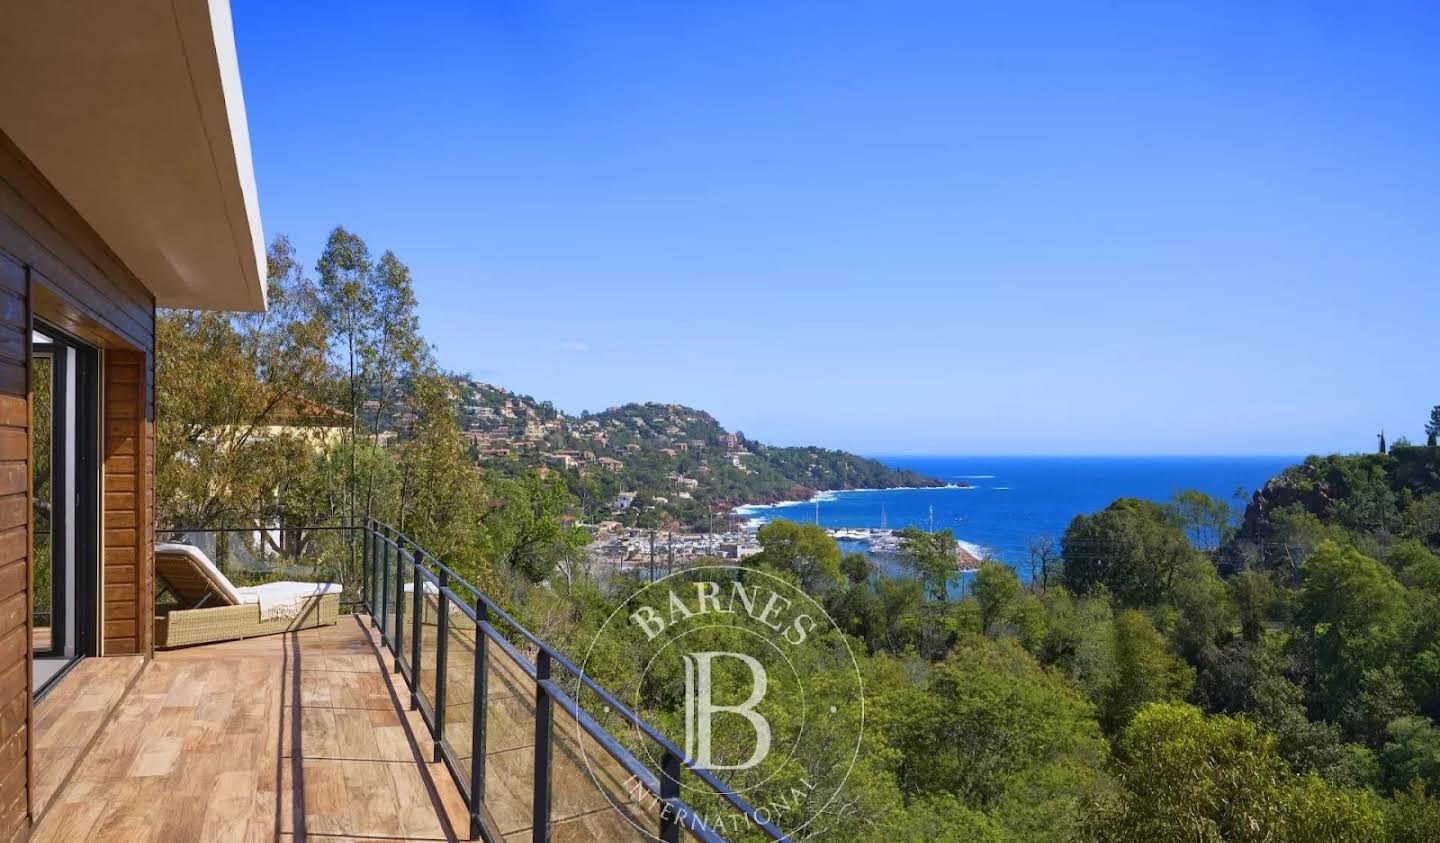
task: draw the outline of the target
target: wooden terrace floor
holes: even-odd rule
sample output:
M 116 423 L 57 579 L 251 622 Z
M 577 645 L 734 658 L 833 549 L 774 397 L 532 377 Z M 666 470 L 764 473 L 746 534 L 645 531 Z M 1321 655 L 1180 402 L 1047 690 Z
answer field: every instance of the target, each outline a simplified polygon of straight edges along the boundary
M 418 712 L 409 711 L 410 694 L 366 616 L 341 616 L 336 626 L 158 653 L 140 674 L 53 798 L 34 832 L 33 841 L 313 841 L 317 843 L 467 840 L 469 814 L 446 766 L 431 762 L 433 742 Z M 486 817 L 497 839 L 510 843 L 530 840 L 534 730 L 534 682 L 493 643 L 487 713 Z M 649 840 L 614 808 L 618 803 L 633 821 L 653 829 L 653 812 L 635 803 L 622 772 L 587 738 L 578 742 L 573 719 L 556 710 L 551 836 L 554 842 Z M 469 759 L 474 630 L 452 629 L 447 698 L 447 738 Z M 427 626 L 422 688 L 433 695 L 435 628 Z
M 337 625 L 295 633 L 159 653 L 142 673 L 34 830 L 33 841 L 115 840 L 136 841 L 426 841 L 466 839 L 469 815 L 447 771 L 430 761 L 431 743 L 425 728 L 405 708 L 410 696 L 378 656 L 368 628 L 355 616 L 342 616 Z

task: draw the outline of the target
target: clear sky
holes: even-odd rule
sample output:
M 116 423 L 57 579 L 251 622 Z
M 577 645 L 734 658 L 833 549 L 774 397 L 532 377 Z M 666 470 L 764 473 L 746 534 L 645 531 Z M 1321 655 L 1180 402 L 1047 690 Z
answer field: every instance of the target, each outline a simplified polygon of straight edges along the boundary
M 873 453 L 1283 453 L 1370 449 L 1378 429 L 1416 439 L 1440 389 L 1440 5 L 1432 3 L 1042 3 L 654 2 L 272 3 L 232 0 L 265 234 L 288 234 L 311 266 L 331 227 L 341 223 L 412 266 L 424 328 L 444 366 L 580 411 L 632 401 L 677 401 L 712 411 L 726 426 L 777 444 L 815 443 Z

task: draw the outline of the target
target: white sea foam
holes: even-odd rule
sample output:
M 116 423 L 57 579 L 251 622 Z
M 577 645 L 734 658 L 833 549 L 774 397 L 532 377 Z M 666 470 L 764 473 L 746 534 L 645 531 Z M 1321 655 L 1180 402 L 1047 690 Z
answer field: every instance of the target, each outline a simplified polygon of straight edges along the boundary
M 936 487 L 914 487 L 910 486 L 817 491 L 807 500 L 783 500 L 768 504 L 745 504 L 735 507 L 731 512 L 737 516 L 754 518 L 757 513 L 768 510 L 790 508 L 838 501 L 843 494 L 847 496 L 885 492 L 930 492 L 942 490 L 971 490 L 979 488 L 970 484 L 963 485 L 951 483 Z
M 765 510 L 791 507 L 809 504 L 811 501 L 807 500 L 803 501 L 799 500 L 783 500 L 768 504 L 749 504 L 738 506 L 732 510 L 733 514 L 741 516 L 748 516 L 753 515 L 757 512 Z
M 975 543 L 961 540 L 957 540 L 957 544 L 970 554 L 980 559 L 985 559 L 990 558 L 989 550 L 983 546 Z

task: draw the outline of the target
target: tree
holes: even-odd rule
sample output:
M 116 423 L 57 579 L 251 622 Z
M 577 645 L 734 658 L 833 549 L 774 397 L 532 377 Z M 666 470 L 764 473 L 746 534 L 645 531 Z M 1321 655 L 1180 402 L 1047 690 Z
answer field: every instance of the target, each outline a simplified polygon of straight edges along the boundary
M 1367 843 L 1385 838 L 1383 821 L 1372 799 L 1362 791 L 1346 791 L 1316 777 L 1293 774 L 1275 751 L 1274 738 L 1248 718 L 1221 715 L 1207 718 L 1190 705 L 1157 703 L 1141 710 L 1117 742 L 1114 770 L 1120 789 L 1113 795 L 1089 795 L 1081 807 L 1081 823 L 1088 839 L 1102 843 L 1138 841 L 1199 841 L 1203 843 L 1308 843 L 1322 839 L 1334 843 Z
M 1385 435 L 1383 429 L 1378 435 L 1378 453 L 1382 455 L 1386 454 L 1388 449 L 1387 448 Z
M 1232 635 L 1236 612 L 1228 590 L 1217 574 L 1209 560 L 1198 554 L 1184 562 L 1173 578 L 1168 597 L 1176 615 L 1170 634 L 1181 654 L 1190 661 L 1197 664 L 1213 654 L 1216 647 Z
M 1109 734 L 1116 734 L 1128 724 L 1136 712 L 1149 703 L 1185 699 L 1194 684 L 1194 669 L 1170 653 L 1164 638 L 1144 613 L 1132 609 L 1122 611 L 1115 617 L 1114 636 L 1115 672 L 1104 692 L 1100 715 L 1101 723 Z
M 888 744 L 900 752 L 897 777 L 902 793 L 912 799 L 952 794 L 970 808 L 984 810 L 1004 804 L 1010 798 L 1025 799 L 1033 821 L 1054 831 L 1065 822 L 1070 800 L 1092 783 L 1106 748 L 1094 721 L 1092 708 L 1060 677 L 1043 669 L 1011 640 L 992 641 L 974 636 L 962 640 L 950 657 L 932 669 L 923 686 L 907 684 L 888 689 L 876 699 L 876 718 Z M 1038 780 L 1046 779 L 1057 784 L 1053 789 L 1031 788 Z M 1073 779 L 1059 775 L 1061 769 L 1077 772 Z
M 1316 773 L 1326 780 L 1343 787 L 1370 787 L 1378 780 L 1378 765 L 1371 751 L 1356 744 L 1346 743 L 1339 725 L 1331 722 L 1310 720 L 1306 712 L 1304 690 L 1282 674 L 1272 649 L 1252 649 L 1255 659 L 1253 675 L 1240 696 L 1246 697 L 1237 708 L 1251 716 L 1275 736 L 1277 751 L 1297 773 Z
M 548 579 L 562 555 L 588 542 L 588 536 L 583 529 L 566 527 L 560 519 L 570 504 L 567 486 L 562 478 L 542 479 L 537 472 L 530 472 L 518 479 L 496 483 L 489 491 L 492 497 L 480 519 L 481 545 L 486 558 L 501 568 L 516 571 L 534 584 Z
M 1097 706 L 1102 703 L 1115 671 L 1115 644 L 1114 615 L 1109 599 L 1104 597 L 1074 598 L 1065 588 L 1055 588 L 1045 594 L 1043 600 L 1047 608 L 1047 626 L 1038 654 L 1041 661 L 1054 667 L 1083 691 L 1087 699 Z
M 376 315 L 376 303 L 373 286 L 373 266 L 368 248 L 360 237 L 338 225 L 330 234 L 316 268 L 319 275 L 319 293 L 321 305 L 328 321 L 332 335 L 338 337 L 342 345 L 341 363 L 345 368 L 348 387 L 348 406 L 351 418 L 349 444 L 351 451 L 349 488 L 349 520 L 353 524 L 356 514 L 357 481 L 355 452 L 360 406 L 360 387 L 357 355 L 363 355 L 371 337 L 371 327 Z
M 1172 517 L 1181 527 L 1193 546 L 1201 550 L 1210 551 L 1217 550 L 1227 538 L 1231 528 L 1231 507 L 1225 500 L 1192 489 L 1177 493 L 1168 507 Z
M 897 654 L 916 647 L 920 644 L 922 623 L 921 609 L 924 602 L 923 586 L 916 580 L 909 578 L 883 577 L 876 584 L 876 593 L 880 603 L 883 628 L 883 637 L 878 648 Z
M 1048 590 L 1051 579 L 1056 574 L 1061 562 L 1061 555 L 1053 537 L 1043 536 L 1029 540 L 1028 553 L 1030 569 L 1030 581 L 1033 587 L 1037 582 L 1041 592 Z
M 1317 548 L 1302 570 L 1302 586 L 1296 610 L 1296 619 L 1314 644 L 1321 709 L 1331 718 L 1341 718 L 1350 702 L 1358 696 L 1366 672 L 1388 666 L 1403 651 L 1408 614 L 1405 591 L 1385 566 L 1349 547 L 1326 541 Z
M 881 824 L 873 839 L 899 843 L 933 843 L 940 840 L 963 840 L 969 843 L 1008 843 L 1013 839 L 1002 826 L 983 812 L 967 807 L 963 801 L 949 794 L 941 794 L 915 800 L 897 807 Z
M 367 398 L 361 407 L 351 409 L 367 419 L 367 426 L 372 445 L 378 446 L 387 415 L 404 396 L 403 391 L 408 387 L 412 393 L 418 391 L 417 380 L 438 377 L 428 347 L 421 335 L 409 269 L 391 251 L 385 251 L 365 281 L 371 288 L 359 297 L 369 302 L 373 318 L 359 338 L 360 382 L 356 388 Z M 374 504 L 374 477 L 367 473 L 364 478 L 363 514 L 370 515 Z M 430 398 L 430 410 L 437 406 Z M 413 406 L 410 413 L 419 411 Z
M 1409 716 L 1396 719 L 1389 727 L 1390 739 L 1382 749 L 1381 760 L 1386 784 L 1393 790 L 1400 791 L 1410 786 L 1412 782 L 1440 783 L 1440 729 L 1427 718 L 1419 716 Z
M 872 574 L 874 567 L 866 554 L 859 552 L 851 552 L 844 555 L 840 564 L 841 572 L 852 585 L 858 585 L 867 582 Z
M 1276 558 L 1283 568 L 1288 571 L 1292 584 L 1298 584 L 1299 573 L 1308 557 L 1331 535 L 1332 531 L 1318 517 L 1296 503 L 1280 507 L 1269 514 L 1270 535 Z
M 1425 783 L 1417 781 L 1412 783 L 1407 790 L 1396 793 L 1387 816 L 1387 825 L 1390 843 L 1440 843 L 1440 800 L 1428 793 Z
M 1427 422 L 1425 426 L 1425 430 L 1427 435 L 1427 447 L 1432 448 L 1437 447 L 1437 438 L 1440 438 L 1440 405 L 1436 405 L 1431 411 Z
M 972 593 L 979 602 L 982 630 L 988 632 L 1005 611 L 1021 593 L 1021 584 L 1013 568 L 997 562 L 983 562 L 976 573 L 972 587 Z
M 1440 548 L 1440 493 L 1432 493 L 1411 499 L 1402 514 L 1402 534 L 1421 541 L 1431 547 Z
M 826 596 L 825 604 L 826 610 L 838 626 L 847 633 L 864 641 L 869 651 L 873 653 L 885 648 L 886 620 L 880 599 L 875 589 L 868 581 L 851 579 L 845 588 L 835 590 Z
M 1159 504 L 1134 498 L 1121 498 L 1097 514 L 1075 516 L 1062 539 L 1065 585 L 1073 591 L 1084 595 L 1104 585 L 1123 606 L 1153 606 L 1163 601 L 1168 594 L 1175 572 L 1197 555 L 1179 528 Z
M 1228 584 L 1231 598 L 1238 612 L 1242 636 L 1248 641 L 1254 643 L 1259 642 L 1264 632 L 1264 625 L 1275 597 L 1275 586 L 1269 577 L 1263 573 L 1255 571 L 1245 571 L 1230 579 Z
M 414 417 L 400 427 L 396 448 L 398 466 L 394 499 L 397 503 L 396 526 L 441 560 L 456 567 L 477 583 L 484 582 L 474 541 L 475 513 L 480 509 L 483 496 L 479 474 L 466 457 L 449 380 L 436 374 L 414 376 L 410 381 L 409 403 Z M 382 471 L 371 468 L 373 461 L 364 461 L 361 472 L 367 477 L 367 497 L 380 488 L 375 479 Z M 370 512 L 376 501 L 367 500 L 366 511 Z
M 929 598 L 941 602 L 948 602 L 950 585 L 960 581 L 958 544 L 952 531 L 948 529 L 932 533 L 913 527 L 907 527 L 900 533 L 901 561 L 921 583 Z
M 1352 738 L 1378 750 L 1391 730 L 1390 726 L 1398 720 L 1419 713 L 1416 704 L 1395 669 L 1388 667 L 1366 670 L 1362 675 L 1359 691 L 1344 707 L 1341 717 L 1347 732 Z
M 756 535 L 763 549 L 751 559 L 753 563 L 791 574 L 799 580 L 803 588 L 812 593 L 819 593 L 832 587 L 844 580 L 841 571 L 841 553 L 835 541 L 819 526 L 780 519 L 764 524 Z
M 156 317 L 156 488 L 157 523 L 174 527 L 240 526 L 263 523 L 282 513 L 284 503 L 278 491 L 299 484 L 316 467 L 312 455 L 325 446 L 324 428 L 308 427 L 310 416 L 325 416 L 327 392 L 333 381 L 328 364 L 325 327 L 311 283 L 303 277 L 289 242 L 281 236 L 269 247 L 267 281 L 269 307 L 264 313 L 246 314 L 162 310 Z M 307 526 L 329 523 L 333 510 L 293 513 Z
M 1047 608 L 1040 596 L 1030 593 L 1022 593 L 1020 597 L 1006 608 L 996 627 L 992 628 L 992 635 L 1001 630 L 1015 637 L 1026 651 L 1035 654 L 1040 652 L 1047 639 L 1049 620 Z

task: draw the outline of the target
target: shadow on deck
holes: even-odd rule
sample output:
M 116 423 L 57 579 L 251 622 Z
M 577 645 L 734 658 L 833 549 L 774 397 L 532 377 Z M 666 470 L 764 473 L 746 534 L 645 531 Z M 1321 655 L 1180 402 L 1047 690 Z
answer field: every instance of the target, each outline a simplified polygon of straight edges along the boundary
M 446 769 L 430 762 L 430 738 L 420 720 L 405 709 L 409 693 L 396 684 L 361 617 L 342 616 L 337 625 L 294 633 L 159 653 L 135 682 L 37 826 L 32 840 L 266 841 L 367 839 L 425 841 L 464 839 L 469 814 Z

